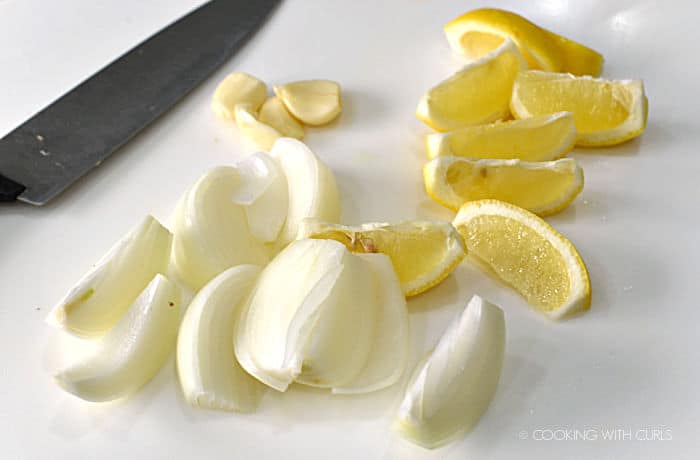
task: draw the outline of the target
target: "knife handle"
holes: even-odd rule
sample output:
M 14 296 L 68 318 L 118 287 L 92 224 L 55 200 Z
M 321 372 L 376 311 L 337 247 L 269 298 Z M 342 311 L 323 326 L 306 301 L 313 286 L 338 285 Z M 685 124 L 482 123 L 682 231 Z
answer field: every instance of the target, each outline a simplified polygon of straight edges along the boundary
M 24 186 L 0 174 L 0 202 L 6 202 L 15 201 L 20 194 L 25 190 Z

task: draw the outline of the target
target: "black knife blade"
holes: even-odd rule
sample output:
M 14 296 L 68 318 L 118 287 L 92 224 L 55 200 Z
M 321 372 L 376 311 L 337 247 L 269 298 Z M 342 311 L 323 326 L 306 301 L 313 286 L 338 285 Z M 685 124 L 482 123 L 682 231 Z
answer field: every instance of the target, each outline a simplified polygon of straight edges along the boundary
M 43 205 L 101 162 L 185 96 L 238 50 L 264 21 L 280 0 L 211 0 L 138 45 L 80 84 L 0 140 L 0 201 L 18 200 L 37 205 Z

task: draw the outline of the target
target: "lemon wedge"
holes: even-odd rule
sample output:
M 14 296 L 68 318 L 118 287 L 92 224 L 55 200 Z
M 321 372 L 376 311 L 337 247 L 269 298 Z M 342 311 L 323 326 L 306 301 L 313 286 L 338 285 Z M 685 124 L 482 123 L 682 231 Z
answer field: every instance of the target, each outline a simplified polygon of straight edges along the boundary
M 584 311 L 590 308 L 591 287 L 587 270 L 584 262 L 571 242 L 536 215 L 514 205 L 496 200 L 482 200 L 463 204 L 453 223 L 462 236 L 471 255 L 499 278 L 518 292 L 534 307 L 552 319 L 558 319 L 568 314 Z
M 339 84 L 333 81 L 325 80 L 306 80 L 273 87 L 275 93 L 293 116 L 305 124 L 315 126 L 327 124 L 336 118 L 340 113 L 342 108 L 340 96 L 341 92 Z
M 235 106 L 235 121 L 241 133 L 258 148 L 268 152 L 274 143 L 278 138 L 283 137 L 281 133 L 271 126 L 259 120 L 249 104 L 240 104 Z
M 438 157 L 425 164 L 423 172 L 426 192 L 437 202 L 456 211 L 464 202 L 485 199 L 497 199 L 517 205 L 540 215 L 548 215 L 558 212 L 570 204 L 583 188 L 583 171 L 575 160 L 567 158 L 549 162 L 523 162 L 519 160 L 475 160 L 457 157 Z
M 416 112 L 417 117 L 435 130 L 444 132 L 467 126 L 492 122 L 507 117 L 509 113 L 509 103 L 514 80 L 518 72 L 525 67 L 525 62 L 512 41 L 507 40 L 496 50 L 481 59 L 467 65 L 461 70 L 428 91 L 419 102 Z
M 212 97 L 211 107 L 215 114 L 223 118 L 233 120 L 235 119 L 235 106 L 239 104 L 248 104 L 252 111 L 256 111 L 266 99 L 267 91 L 266 84 L 253 76 L 242 72 L 234 72 L 227 76 L 217 87 Z
M 449 222 L 410 221 L 393 224 L 381 223 L 370 223 L 352 227 L 306 219 L 300 228 L 298 238 L 330 239 L 342 242 L 351 252 L 366 253 L 384 253 L 390 258 L 400 281 L 402 290 L 406 296 L 418 295 L 443 281 L 463 259 L 466 253 L 462 239 Z
M 604 146 L 615 145 L 641 135 L 645 129 L 648 109 L 648 104 L 642 80 L 607 80 L 588 77 L 576 77 L 569 74 L 551 73 L 539 71 L 526 71 L 517 75 L 513 90 L 511 104 L 511 111 L 516 118 L 528 118 L 563 111 L 572 111 L 578 134 L 577 145 L 586 146 Z
M 279 98 L 275 96 L 270 98 L 265 101 L 260 109 L 259 116 L 259 121 L 273 128 L 286 137 L 291 137 L 302 140 L 304 136 L 304 128 L 287 110 Z
M 475 59 L 482 57 L 499 46 L 507 39 L 513 40 L 531 68 L 557 72 L 568 72 L 578 75 L 599 76 L 604 62 L 601 54 L 581 44 L 540 27 L 516 13 L 492 8 L 483 8 L 468 12 L 456 18 L 444 26 L 444 31 L 451 47 L 454 51 Z
M 573 148 L 576 140 L 576 131 L 573 117 L 570 112 L 561 112 L 555 114 L 521 120 L 506 121 L 468 127 L 445 133 L 434 133 L 426 136 L 427 156 L 432 159 L 438 156 L 457 156 L 488 159 L 518 159 L 526 161 L 548 161 L 562 157 Z

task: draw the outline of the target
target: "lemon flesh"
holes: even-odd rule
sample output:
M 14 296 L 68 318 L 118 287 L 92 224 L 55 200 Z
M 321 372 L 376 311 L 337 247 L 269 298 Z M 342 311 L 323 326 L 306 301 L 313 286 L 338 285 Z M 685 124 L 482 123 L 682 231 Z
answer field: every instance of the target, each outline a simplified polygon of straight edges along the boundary
M 421 99 L 416 111 L 416 117 L 437 131 L 448 131 L 468 126 L 492 122 L 507 117 L 509 113 L 509 102 L 514 81 L 517 74 L 525 65 L 522 57 L 513 43 L 509 39 L 494 52 L 479 60 L 469 64 L 452 76 L 429 90 Z
M 499 9 L 483 8 L 468 12 L 454 19 L 444 26 L 444 31 L 452 49 L 473 59 L 477 59 L 494 50 L 507 39 L 512 39 L 531 68 L 557 72 L 568 72 L 578 75 L 586 75 L 599 76 L 602 69 L 603 56 L 596 51 L 581 44 L 543 28 L 515 13 Z
M 410 221 L 393 224 L 373 223 L 352 227 L 308 220 L 304 222 L 300 230 L 299 238 L 331 239 L 343 243 L 350 251 L 360 253 L 383 253 L 390 257 L 405 296 L 417 295 L 438 284 L 447 277 L 467 254 L 460 236 L 449 222 Z
M 518 160 L 477 160 L 455 157 L 439 157 L 424 165 L 424 180 L 427 193 L 437 202 L 456 211 L 464 202 L 485 199 L 497 199 L 518 205 L 540 215 L 552 214 L 568 206 L 583 188 L 583 171 L 573 159 L 564 159 L 548 162 L 522 162 Z
M 516 118 L 528 118 L 563 111 L 572 111 L 578 135 L 576 145 L 587 146 L 599 146 L 614 145 L 639 136 L 645 130 L 647 115 L 647 101 L 642 80 L 608 80 L 585 77 L 576 77 L 572 75 L 537 71 L 526 71 L 518 74 L 514 85 L 511 103 L 511 111 Z
M 530 305 L 552 318 L 557 319 L 570 313 L 586 310 L 590 307 L 590 283 L 586 267 L 572 243 L 536 215 L 516 206 L 496 200 L 483 200 L 467 203 L 461 208 L 453 223 L 462 236 L 471 255 L 488 268 L 499 278 L 522 295 Z
M 434 133 L 426 136 L 426 145 L 429 159 L 439 156 L 457 156 L 487 159 L 520 159 L 526 161 L 546 161 L 560 158 L 573 148 L 576 140 L 576 130 L 572 114 L 568 112 L 562 112 L 551 115 L 468 127 L 446 133 Z

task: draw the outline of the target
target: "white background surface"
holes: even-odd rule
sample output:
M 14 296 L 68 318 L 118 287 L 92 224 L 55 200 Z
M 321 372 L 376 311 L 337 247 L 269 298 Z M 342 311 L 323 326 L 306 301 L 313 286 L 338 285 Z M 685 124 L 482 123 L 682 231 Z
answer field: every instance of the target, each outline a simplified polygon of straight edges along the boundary
M 308 78 L 333 78 L 343 85 L 345 110 L 333 127 L 309 130 L 307 142 L 336 172 L 343 199 L 343 222 L 452 217 L 425 196 L 420 176 L 425 128 L 412 114 L 422 92 L 460 67 L 461 60 L 451 54 L 440 30 L 445 22 L 482 2 L 397 0 L 387 1 L 335 1 L 287 0 L 243 51 L 163 119 L 46 208 L 0 205 L 0 458 L 398 458 L 581 459 L 698 458 L 698 304 L 700 129 L 697 119 L 699 69 L 697 58 L 699 8 L 694 1 L 495 1 L 490 4 L 515 9 L 536 22 L 599 49 L 606 56 L 605 77 L 644 78 L 650 101 L 649 127 L 643 137 L 617 148 L 574 152 L 586 172 L 585 190 L 570 208 L 548 220 L 575 243 L 590 268 L 593 291 L 592 311 L 572 320 L 553 324 L 529 309 L 520 298 L 466 263 L 438 288 L 410 301 L 414 356 L 433 345 L 451 317 L 477 291 L 506 310 L 508 335 L 505 364 L 498 391 L 487 413 L 467 439 L 430 453 L 398 439 L 388 428 L 400 387 L 363 398 L 334 397 L 311 390 L 266 395 L 257 414 L 243 415 L 192 410 L 181 400 L 172 362 L 142 391 L 128 400 L 106 405 L 90 405 L 60 391 L 49 378 L 55 338 L 43 319 L 52 305 L 119 237 L 149 212 L 164 219 L 182 190 L 207 168 L 236 160 L 251 152 L 233 126 L 213 118 L 207 103 L 217 81 L 231 70 L 246 70 L 272 83 Z M 191 0 L 0 0 L 0 135 L 7 132 L 94 71 L 202 1 Z M 537 441 L 529 439 L 537 429 L 629 430 L 632 440 Z M 670 441 L 636 441 L 652 429 L 663 429 Z

